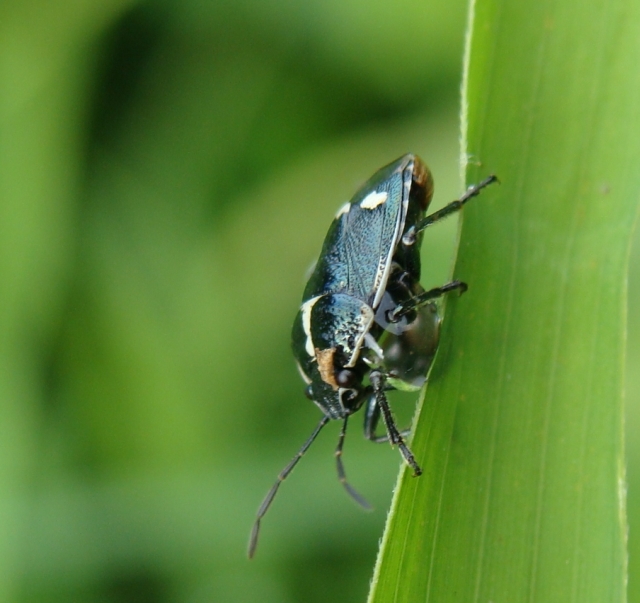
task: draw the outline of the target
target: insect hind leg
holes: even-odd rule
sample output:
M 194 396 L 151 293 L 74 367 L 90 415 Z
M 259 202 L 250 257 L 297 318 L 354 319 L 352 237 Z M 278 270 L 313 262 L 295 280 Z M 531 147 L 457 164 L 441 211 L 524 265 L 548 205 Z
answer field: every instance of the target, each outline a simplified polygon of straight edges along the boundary
M 485 188 L 491 184 L 499 181 L 496 175 L 493 174 L 477 184 L 469 187 L 465 193 L 458 199 L 451 202 L 439 210 L 428 216 L 407 230 L 402 238 L 402 242 L 406 245 L 412 245 L 415 241 L 418 234 L 434 223 L 458 211 L 471 199 L 476 196 Z

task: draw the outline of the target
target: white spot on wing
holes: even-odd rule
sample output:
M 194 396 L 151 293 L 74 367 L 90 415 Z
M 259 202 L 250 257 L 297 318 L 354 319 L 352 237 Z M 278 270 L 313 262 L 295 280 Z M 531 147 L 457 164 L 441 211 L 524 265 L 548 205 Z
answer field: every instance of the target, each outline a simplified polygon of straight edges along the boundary
M 369 209 L 371 210 L 386 202 L 388 197 L 388 193 L 384 191 L 380 192 L 373 191 L 363 199 L 360 203 L 360 207 L 364 209 Z
M 336 214 L 335 219 L 339 219 L 342 215 L 349 212 L 351 205 L 348 201 L 340 208 Z

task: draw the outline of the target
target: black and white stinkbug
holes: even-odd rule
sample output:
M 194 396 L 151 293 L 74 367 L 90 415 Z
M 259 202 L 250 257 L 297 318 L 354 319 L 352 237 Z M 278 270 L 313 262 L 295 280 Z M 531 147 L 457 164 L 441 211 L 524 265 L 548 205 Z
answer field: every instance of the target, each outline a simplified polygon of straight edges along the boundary
M 320 256 L 305 289 L 301 306 L 293 324 L 292 347 L 300 373 L 307 385 L 305 393 L 322 411 L 323 418 L 296 455 L 282 471 L 260 506 L 250 537 L 248 555 L 253 558 L 257 545 L 261 520 L 271 504 L 282 481 L 288 476 L 322 429 L 331 420 L 342 420 L 342 426 L 335 454 L 339 479 L 347 491 L 362 506 L 368 509 L 368 503 L 348 484 L 342 461 L 342 451 L 349 416 L 364 406 L 364 436 L 375 442 L 387 442 L 396 445 L 416 476 L 421 475 L 421 469 L 394 421 L 385 392 L 394 389 L 416 391 L 423 385 L 437 348 L 440 320 L 434 300 L 453 289 L 463 293 L 468 286 L 458 279 L 426 292 L 420 285 L 420 249 L 423 232 L 430 225 L 461 209 L 466 202 L 498 178 L 492 175 L 469 189 L 463 196 L 425 218 L 433 193 L 433 179 L 428 168 L 416 155 L 407 154 L 376 172 L 337 213 L 326 236 Z M 376 436 L 376 427 L 381 415 L 386 429 L 386 435 Z

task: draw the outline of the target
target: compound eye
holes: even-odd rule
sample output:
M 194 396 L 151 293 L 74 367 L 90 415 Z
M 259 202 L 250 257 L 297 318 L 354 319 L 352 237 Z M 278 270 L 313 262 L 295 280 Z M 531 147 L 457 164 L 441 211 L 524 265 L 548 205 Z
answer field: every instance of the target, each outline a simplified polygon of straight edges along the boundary
M 304 390 L 304 394 L 308 399 L 313 401 L 313 391 L 312 386 L 310 383 Z
M 353 370 L 346 369 L 342 369 L 336 373 L 335 377 L 337 384 L 341 387 L 351 387 L 357 384 L 358 380 L 356 375 Z

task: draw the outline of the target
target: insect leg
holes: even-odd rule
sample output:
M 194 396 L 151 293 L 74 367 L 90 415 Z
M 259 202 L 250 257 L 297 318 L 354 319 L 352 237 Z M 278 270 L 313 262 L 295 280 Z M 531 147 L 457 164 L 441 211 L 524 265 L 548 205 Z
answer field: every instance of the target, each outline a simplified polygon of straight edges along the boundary
M 478 195 L 487 186 L 495 182 L 499 182 L 497 176 L 491 175 L 476 185 L 470 186 L 462 197 L 453 201 L 434 213 L 426 217 L 415 225 L 408 229 L 404 235 L 402 240 L 405 245 L 412 245 L 415 241 L 417 234 L 425 229 L 432 224 L 458 211 L 472 198 Z
M 264 516 L 269 508 L 278 490 L 280 485 L 288 476 L 316 438 L 320 431 L 331 419 L 327 416 L 323 417 L 307 441 L 305 442 L 296 455 L 279 474 L 276 481 L 271 488 L 262 502 L 257 512 L 256 519 L 251 532 L 248 550 L 248 557 L 252 559 L 255 553 L 258 541 L 261 520 Z
M 347 426 L 348 415 L 344 420 L 335 452 L 338 478 L 350 496 L 362 507 L 367 510 L 371 510 L 372 508 L 370 504 L 348 483 L 342 460 L 342 455 Z
M 376 435 L 376 429 L 380 416 L 380 409 L 375 394 L 372 394 L 366 404 L 364 415 L 364 432 L 365 438 L 375 443 L 382 443 L 389 442 L 389 435 Z M 406 437 L 410 434 L 410 430 L 404 430 L 400 432 L 403 437 Z
M 392 323 L 396 322 L 404 315 L 418 307 L 425 304 L 431 300 L 440 297 L 446 293 L 455 290 L 459 290 L 461 294 L 465 292 L 468 287 L 466 283 L 458 280 L 454 280 L 440 287 L 433 288 L 414 297 L 407 302 L 398 304 L 395 308 L 387 313 L 387 319 Z
M 367 401 L 364 412 L 364 434 L 366 439 L 378 443 L 388 441 L 388 435 L 380 436 L 376 435 L 376 429 L 380 416 L 380 408 L 377 402 L 376 395 L 372 394 Z
M 372 371 L 370 374 L 370 379 L 377 404 L 379 407 L 384 421 L 388 436 L 388 440 L 391 444 L 398 446 L 406 462 L 414 470 L 414 476 L 418 476 L 422 474 L 422 470 L 417 463 L 413 454 L 406 444 L 394 421 L 387 399 L 384 393 L 384 377 L 382 373 L 378 371 Z

